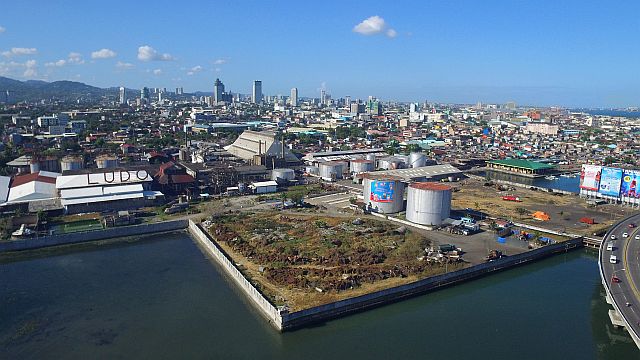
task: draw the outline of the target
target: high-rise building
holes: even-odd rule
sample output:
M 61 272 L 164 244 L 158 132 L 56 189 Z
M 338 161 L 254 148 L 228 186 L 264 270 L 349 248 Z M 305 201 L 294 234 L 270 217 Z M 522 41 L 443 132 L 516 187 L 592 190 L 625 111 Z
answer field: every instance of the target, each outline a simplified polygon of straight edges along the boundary
M 223 96 L 225 92 L 224 84 L 217 78 L 214 83 L 214 89 L 213 93 L 214 103 L 218 104 L 216 103 L 223 101 Z
M 366 112 L 372 115 L 381 115 L 382 113 L 382 104 L 376 99 L 372 97 L 369 97 L 369 99 L 366 104 Z
M 257 104 L 262 102 L 263 97 L 262 92 L 262 83 L 260 80 L 256 80 L 253 82 L 252 101 L 252 102 Z
M 351 102 L 351 98 L 348 94 L 346 97 L 345 95 L 345 105 L 346 107 L 350 107 Z
M 181 87 L 177 87 L 176 90 L 176 95 L 183 95 L 184 93 L 183 88 Z
M 320 104 L 323 105 L 325 104 L 326 98 L 326 91 L 325 89 L 321 89 L 320 94 Z
M 149 101 L 150 97 L 150 92 L 149 88 L 145 87 L 141 90 L 140 98 L 143 100 L 148 101 Z
M 294 88 L 291 89 L 290 99 L 290 103 L 292 107 L 294 107 L 298 106 L 298 89 L 294 87 Z
M 119 104 L 122 105 L 126 104 L 126 90 L 124 87 L 120 87 L 119 90 Z

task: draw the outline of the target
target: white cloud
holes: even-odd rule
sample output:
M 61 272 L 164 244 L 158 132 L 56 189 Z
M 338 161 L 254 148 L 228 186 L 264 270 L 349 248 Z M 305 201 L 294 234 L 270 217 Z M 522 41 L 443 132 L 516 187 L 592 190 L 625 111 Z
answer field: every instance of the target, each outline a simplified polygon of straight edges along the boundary
M 67 63 L 67 61 L 63 59 L 62 59 L 55 62 L 51 62 L 45 63 L 45 67 L 62 67 L 66 65 Z
M 162 70 L 160 69 L 155 69 L 152 71 L 154 75 L 160 75 L 162 72 Z
M 36 60 L 29 60 L 24 63 L 26 69 L 25 70 L 23 74 L 24 77 L 28 77 L 29 78 L 37 76 L 37 64 Z
M 1 26 L 0 27 L 0 34 L 4 33 L 6 30 L 7 29 Z
M 217 65 L 221 65 L 227 63 L 227 60 L 225 59 L 218 59 L 214 61 L 214 64 Z
M 219 68 L 215 68 L 215 72 L 221 72 L 222 70 L 222 69 L 218 67 Z
M 203 67 L 199 65 L 192 67 L 187 73 L 187 75 L 195 75 L 193 74 L 198 73 L 202 71 L 203 71 Z
M 25 55 L 34 55 L 38 52 L 36 48 L 19 48 L 13 47 L 15 48 L 11 48 L 11 50 L 2 52 L 2 55 L 6 57 L 18 56 Z
M 120 69 L 127 70 L 125 69 L 130 69 L 134 67 L 134 65 L 130 63 L 119 61 L 116 63 L 116 67 Z
M 395 38 L 397 35 L 397 31 L 391 28 L 386 31 L 386 36 L 390 38 Z
M 141 61 L 146 61 L 144 62 L 153 61 L 170 61 L 175 60 L 173 56 L 167 53 L 158 53 L 155 49 L 147 45 L 138 47 L 138 53 L 137 58 Z
M 68 56 L 68 63 L 73 64 L 84 64 L 85 61 L 84 60 L 81 54 L 76 52 L 70 52 Z
M 117 53 L 110 49 L 104 48 L 103 49 L 96 51 L 92 52 L 91 54 L 91 58 L 94 59 L 104 59 L 116 57 Z
M 385 21 L 382 17 L 375 15 L 377 16 L 372 16 L 364 20 L 355 26 L 354 25 L 353 32 L 354 32 L 367 36 L 380 34 L 383 33 L 390 38 L 395 38 L 398 34 L 396 30 L 388 27 Z

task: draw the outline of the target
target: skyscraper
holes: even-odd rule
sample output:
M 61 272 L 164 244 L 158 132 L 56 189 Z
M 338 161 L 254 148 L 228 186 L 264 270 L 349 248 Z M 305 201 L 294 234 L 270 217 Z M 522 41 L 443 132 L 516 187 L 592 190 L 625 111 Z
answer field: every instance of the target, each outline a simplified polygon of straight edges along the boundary
M 291 89 L 290 99 L 290 103 L 292 107 L 296 107 L 298 104 L 298 89 L 294 87 L 294 88 Z
M 141 90 L 140 98 L 143 100 L 148 101 L 149 101 L 150 97 L 150 92 L 149 88 L 145 87 Z
M 252 101 L 252 102 L 257 104 L 262 102 L 263 95 L 262 94 L 262 83 L 260 80 L 256 80 L 253 82 Z
M 224 84 L 217 78 L 214 83 L 214 89 L 213 93 L 214 103 L 216 104 L 222 101 L 224 101 L 223 97 L 225 92 Z
M 124 87 L 120 87 L 119 90 L 119 104 L 122 105 L 126 104 L 126 95 L 125 91 L 126 91 Z

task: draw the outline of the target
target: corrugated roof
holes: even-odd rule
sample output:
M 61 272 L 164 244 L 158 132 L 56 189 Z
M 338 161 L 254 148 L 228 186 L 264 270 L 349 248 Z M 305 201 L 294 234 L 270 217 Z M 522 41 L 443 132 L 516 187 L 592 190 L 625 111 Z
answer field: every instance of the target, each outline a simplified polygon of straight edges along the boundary
M 492 160 L 487 162 L 489 163 L 499 165 L 508 166 L 516 168 L 519 168 L 531 170 L 551 169 L 555 166 L 548 164 L 520 159 L 504 159 L 502 160 Z
M 122 170 L 122 171 L 117 170 L 115 171 L 73 175 L 65 175 L 59 176 L 56 180 L 56 187 L 59 189 L 82 188 L 94 186 L 108 185 L 131 184 L 154 181 L 150 174 L 148 174 L 146 170 L 126 171 Z
M 38 172 L 24 175 L 20 175 L 13 178 L 11 185 L 12 188 L 25 184 L 29 182 L 36 181 L 53 184 L 57 183 L 56 182 L 56 178 L 61 174 L 51 172 L 43 171 Z
M 390 170 L 371 172 L 372 174 L 381 175 L 387 175 L 399 177 L 408 182 L 420 178 L 430 178 L 436 176 L 447 176 L 461 173 L 460 170 L 449 164 L 443 164 L 441 165 L 435 165 L 415 168 Z

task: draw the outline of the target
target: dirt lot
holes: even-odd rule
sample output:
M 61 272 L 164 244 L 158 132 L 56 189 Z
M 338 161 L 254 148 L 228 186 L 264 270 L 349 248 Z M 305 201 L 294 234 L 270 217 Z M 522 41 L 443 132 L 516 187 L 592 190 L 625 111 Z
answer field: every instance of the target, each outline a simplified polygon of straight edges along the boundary
M 584 199 L 570 195 L 561 195 L 540 191 L 535 191 L 524 188 L 504 186 L 483 186 L 484 181 L 468 179 L 454 185 L 460 190 L 453 194 L 452 208 L 457 209 L 469 208 L 483 212 L 493 216 L 559 231 L 563 231 L 585 235 L 590 235 L 596 230 L 609 226 L 630 211 L 618 206 L 602 205 L 595 207 L 589 206 Z M 550 221 L 540 221 L 533 219 L 530 215 L 536 211 L 543 211 L 550 216 Z M 523 202 L 504 201 L 501 197 L 506 195 L 514 195 L 519 197 Z M 581 217 L 589 217 L 595 219 L 596 225 L 590 225 L 579 222 Z
M 277 305 L 286 304 L 294 311 L 410 282 L 422 278 L 463 267 L 463 263 L 440 261 L 423 256 L 431 243 L 425 236 L 388 222 L 366 217 L 358 218 L 351 216 L 331 216 L 304 213 L 265 211 L 266 212 L 218 215 L 213 217 L 213 223 L 207 230 L 243 269 Z

